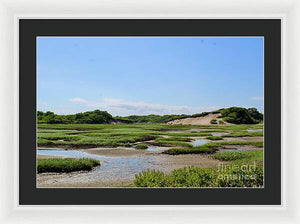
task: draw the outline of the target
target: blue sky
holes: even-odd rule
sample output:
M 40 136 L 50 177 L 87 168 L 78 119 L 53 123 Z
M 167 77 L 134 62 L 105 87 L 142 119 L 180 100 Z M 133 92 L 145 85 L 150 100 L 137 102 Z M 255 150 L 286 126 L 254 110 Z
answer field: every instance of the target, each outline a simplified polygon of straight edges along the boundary
M 37 49 L 38 81 L 38 110 L 46 111 L 50 110 L 58 114 L 69 114 L 98 109 L 107 111 L 115 116 L 156 114 L 192 114 L 230 106 L 255 107 L 263 113 L 263 38 L 258 37 L 240 38 L 233 37 L 221 38 L 213 37 L 181 38 L 113 38 L 109 37 L 89 38 L 75 38 L 39 37 Z

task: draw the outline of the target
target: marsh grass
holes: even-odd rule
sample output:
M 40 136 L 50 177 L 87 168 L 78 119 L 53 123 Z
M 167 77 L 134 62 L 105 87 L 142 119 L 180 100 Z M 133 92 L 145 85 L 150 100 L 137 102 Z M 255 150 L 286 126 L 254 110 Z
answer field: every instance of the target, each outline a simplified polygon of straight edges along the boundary
M 244 125 L 212 126 L 206 125 L 202 126 L 194 125 L 176 125 L 154 124 L 38 124 L 38 136 L 37 140 L 38 146 L 50 146 L 70 148 L 109 147 L 119 147 L 117 146 L 129 147 L 136 143 L 154 140 L 154 145 L 161 146 L 171 146 L 192 147 L 192 145 L 188 142 L 191 141 L 190 137 L 213 137 L 211 132 L 223 132 L 232 133 L 230 134 L 224 135 L 228 137 L 251 136 L 260 136 L 264 133 L 260 132 L 248 133 L 248 128 L 257 129 L 261 129 L 263 125 Z M 200 130 L 196 132 L 187 132 L 185 131 L 198 129 Z M 169 136 L 164 138 L 163 136 Z
M 263 132 L 253 132 L 247 133 L 249 132 L 236 132 L 238 133 L 234 133 L 222 135 L 222 137 L 252 137 L 263 136 Z
M 192 139 L 187 137 L 173 136 L 175 137 L 169 137 L 165 138 L 161 137 L 156 139 L 156 141 L 164 140 L 169 141 L 177 141 L 188 142 L 192 141 Z
M 215 159 L 223 161 L 231 161 L 239 159 L 243 159 L 249 157 L 248 154 L 247 154 L 240 152 L 218 152 L 214 154 L 211 156 Z
M 167 150 L 162 153 L 171 155 L 186 154 L 210 154 L 215 152 L 220 148 L 227 145 L 239 146 L 243 146 L 248 145 L 258 147 L 263 147 L 263 142 L 240 141 L 237 141 L 231 142 L 222 141 L 220 142 L 212 142 L 204 144 L 205 145 L 196 146 L 188 148 L 172 148 Z
M 143 150 L 148 148 L 148 145 L 143 143 L 139 143 L 141 144 L 137 144 L 135 148 L 138 149 L 142 149 Z
M 154 143 L 151 143 L 157 146 L 163 146 L 167 147 L 178 146 L 187 147 L 189 148 L 194 146 L 190 143 L 185 142 L 181 141 L 177 141 L 173 140 L 169 141 L 166 137 L 166 139 L 156 139 Z
M 185 154 L 210 154 L 215 152 L 217 150 L 215 149 L 201 145 L 202 146 L 197 146 L 189 148 L 172 148 L 167 150 L 162 153 L 164 154 L 174 155 Z
M 235 152 L 218 152 L 212 155 L 212 158 L 222 161 L 231 161 L 238 160 L 243 161 L 247 159 L 251 161 L 252 160 L 257 160 L 261 159 L 263 155 L 263 151 L 259 150 L 253 150 L 253 151 Z
M 226 163 L 228 169 L 224 169 L 219 166 L 211 168 L 186 167 L 174 170 L 169 174 L 165 174 L 162 172 L 154 170 L 147 170 L 140 173 L 135 176 L 134 185 L 137 187 L 263 187 L 263 151 L 244 151 L 246 152 L 235 153 L 237 152 L 231 153 L 219 159 L 232 162 Z
M 101 164 L 98 160 L 87 158 L 73 159 L 75 158 L 49 158 L 47 159 L 38 159 L 37 164 L 37 173 L 54 172 L 58 173 L 62 172 L 69 173 L 67 172 L 82 171 L 87 171 L 92 170 L 93 167 L 98 166 Z

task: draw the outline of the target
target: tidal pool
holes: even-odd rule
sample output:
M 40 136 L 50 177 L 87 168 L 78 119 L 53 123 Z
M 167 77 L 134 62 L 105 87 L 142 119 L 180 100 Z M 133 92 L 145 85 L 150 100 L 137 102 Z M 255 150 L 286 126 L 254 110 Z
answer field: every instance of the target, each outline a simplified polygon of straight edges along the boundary
M 156 147 L 151 145 L 152 146 L 147 146 L 149 147 L 145 150 L 153 152 L 159 152 L 163 150 L 160 150 L 160 149 Z
M 225 133 L 213 133 L 212 136 L 221 136 Z
M 124 157 L 119 157 L 103 156 L 91 154 L 83 152 L 76 150 L 62 150 L 56 149 L 54 150 L 37 150 L 37 154 L 40 155 L 58 156 L 76 158 L 93 158 L 99 160 L 101 164 L 101 166 L 95 169 L 90 172 L 84 173 L 82 177 L 86 180 L 92 180 L 94 181 L 98 179 L 126 179 L 130 175 L 134 173 L 138 173 L 152 166 L 154 161 L 153 157 L 149 156 L 145 157 L 146 156 Z M 80 179 L 74 179 L 77 183 Z
M 203 145 L 207 143 L 208 143 L 208 141 L 203 139 L 197 139 L 193 142 L 193 146 L 198 146 Z
M 219 152 L 222 152 L 220 153 L 225 152 L 236 152 L 247 151 L 247 149 L 243 148 L 234 148 L 236 149 L 231 149 L 219 150 Z

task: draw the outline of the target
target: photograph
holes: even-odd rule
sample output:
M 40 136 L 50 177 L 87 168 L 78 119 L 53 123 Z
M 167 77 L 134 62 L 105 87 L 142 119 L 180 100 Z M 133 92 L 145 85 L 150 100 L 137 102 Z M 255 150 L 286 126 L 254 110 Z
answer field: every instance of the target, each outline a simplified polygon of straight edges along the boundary
M 36 105 L 36 188 L 264 188 L 264 36 L 104 36 L 36 36 L 36 78 L 37 84 Z

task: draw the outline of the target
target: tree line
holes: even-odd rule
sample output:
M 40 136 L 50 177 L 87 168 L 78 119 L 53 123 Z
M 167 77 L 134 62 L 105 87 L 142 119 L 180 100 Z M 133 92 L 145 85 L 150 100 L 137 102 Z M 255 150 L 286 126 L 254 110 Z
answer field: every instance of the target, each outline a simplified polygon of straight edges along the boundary
M 125 123 L 129 124 L 136 123 L 166 123 L 173 120 L 194 117 L 202 117 L 207 115 L 211 113 L 218 113 L 222 114 L 218 117 L 222 117 L 224 121 L 231 123 L 238 124 L 255 124 L 259 123 L 263 121 L 263 114 L 261 113 L 255 108 L 229 107 L 231 108 L 225 108 L 211 112 L 206 112 L 189 115 L 181 114 L 183 115 L 157 115 L 153 114 L 147 115 L 135 115 L 127 116 L 123 117 L 119 116 L 114 117 L 106 111 L 97 110 L 78 113 L 71 115 L 58 115 L 53 112 L 49 111 L 45 112 L 39 111 L 37 113 L 37 117 L 38 123 L 61 124 L 98 124 L 121 123 Z

